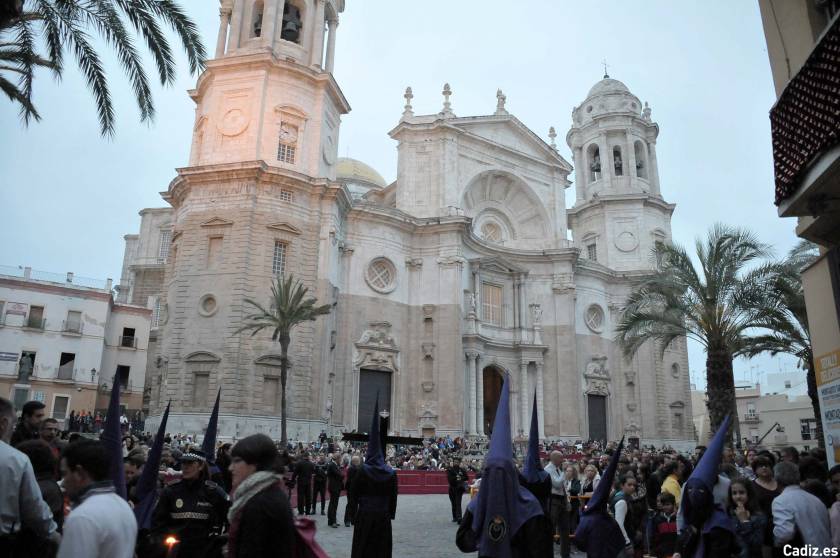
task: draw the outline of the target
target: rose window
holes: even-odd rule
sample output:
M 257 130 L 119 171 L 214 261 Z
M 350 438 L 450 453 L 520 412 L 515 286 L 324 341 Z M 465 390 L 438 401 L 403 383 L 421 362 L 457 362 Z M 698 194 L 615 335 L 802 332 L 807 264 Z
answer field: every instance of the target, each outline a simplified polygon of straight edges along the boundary
M 600 306 L 593 304 L 586 310 L 585 319 L 586 326 L 594 332 L 602 332 L 604 321 L 604 313 Z
M 366 281 L 371 288 L 378 292 L 386 293 L 391 291 L 395 288 L 396 270 L 391 261 L 386 258 L 377 258 L 370 263 L 367 269 L 365 276 Z

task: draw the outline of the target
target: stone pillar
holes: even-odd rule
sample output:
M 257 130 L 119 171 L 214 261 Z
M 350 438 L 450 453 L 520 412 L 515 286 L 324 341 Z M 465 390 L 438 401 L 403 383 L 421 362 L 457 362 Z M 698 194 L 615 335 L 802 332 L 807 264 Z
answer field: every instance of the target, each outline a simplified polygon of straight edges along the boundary
M 544 421 L 545 412 L 544 411 L 545 406 L 544 395 L 544 381 L 543 377 L 544 371 L 544 364 L 541 360 L 536 363 L 536 392 L 538 404 L 538 421 L 539 423 L 538 428 L 540 440 L 545 438 Z
M 282 19 L 285 6 L 285 0 L 276 0 L 267 3 L 266 10 L 263 19 L 263 28 L 262 33 L 264 44 L 270 51 L 273 50 L 278 27 L 282 27 Z
M 338 19 L 330 19 L 328 22 L 328 38 L 326 60 L 326 71 L 332 74 L 334 67 L 334 61 L 336 38 L 336 33 L 338 25 Z
M 648 145 L 649 151 L 648 176 L 651 183 L 651 194 L 660 195 L 660 186 L 657 160 L 655 146 L 655 142 L 650 142 Z
M 635 154 L 634 143 L 633 137 L 628 129 L 626 132 L 626 153 L 625 158 L 629 180 L 628 184 L 633 184 L 637 179 L 637 174 Z
M 521 418 L 520 429 L 523 435 L 527 435 L 530 423 L 530 416 L 528 412 L 528 406 L 529 394 L 527 369 L 528 371 L 528 362 L 524 361 L 520 363 L 520 405 L 521 409 L 520 416 Z
M 477 433 L 476 424 L 477 413 L 476 408 L 477 399 L 475 367 L 475 362 L 478 358 L 478 353 L 475 351 L 466 351 L 467 362 L 466 369 L 468 394 L 466 403 L 467 407 L 467 422 L 465 426 L 468 435 L 474 435 Z
M 585 199 L 585 187 L 587 180 L 589 171 L 585 167 L 582 147 L 578 147 L 574 149 L 575 180 L 576 182 L 575 186 L 576 190 L 576 200 L 580 202 Z
M 217 43 L 215 55 L 215 58 L 220 58 L 224 56 L 227 36 L 230 23 L 231 13 L 231 9 L 220 8 L 220 25 L 217 39 Z
M 519 339 L 524 342 L 527 338 L 526 331 L 527 325 L 524 319 L 524 309 L 527 307 L 526 302 L 526 284 L 524 275 L 519 275 L 516 280 L 519 284 L 518 295 L 518 313 L 519 317 L 518 321 L 519 329 Z
M 473 276 L 473 283 L 474 295 L 476 299 L 476 313 L 480 321 L 483 317 L 483 312 L 481 294 L 481 282 L 479 273 L 479 269 L 476 265 L 472 270 Z
M 477 434 L 484 437 L 484 405 L 483 382 L 483 376 L 480 364 L 480 354 L 476 354 L 474 371 L 477 401 L 477 407 L 476 420 L 478 424 L 477 427 Z
M 518 342 L 522 341 L 521 331 L 521 327 L 519 309 L 519 293 L 521 288 L 520 279 L 516 276 L 513 281 L 513 301 L 512 299 L 513 318 L 514 340 Z
M 245 8 L 244 2 L 236 3 L 231 18 L 229 39 L 227 46 L 227 53 L 229 54 L 239 48 L 242 26 L 243 12 Z
M 323 57 L 325 22 L 325 0 L 316 0 L 316 8 L 314 18 L 312 25 L 312 35 L 310 61 L 311 66 L 321 67 Z
M 601 170 L 601 179 L 605 181 L 610 181 L 613 176 L 613 171 L 612 167 L 613 163 L 612 155 L 607 140 L 606 135 L 603 135 L 598 138 L 598 142 L 600 154 Z

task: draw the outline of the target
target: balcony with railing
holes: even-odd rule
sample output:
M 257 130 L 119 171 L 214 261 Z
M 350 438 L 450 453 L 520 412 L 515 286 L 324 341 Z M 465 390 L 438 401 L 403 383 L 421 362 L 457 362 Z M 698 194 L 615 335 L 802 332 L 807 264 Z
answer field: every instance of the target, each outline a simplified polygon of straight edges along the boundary
M 46 321 L 44 318 L 29 316 L 22 326 L 29 329 L 39 330 L 43 331 L 45 329 Z
M 81 335 L 83 332 L 83 323 L 78 321 L 70 320 L 66 320 L 62 322 L 62 333 L 72 335 Z
M 120 336 L 118 339 L 118 348 L 137 349 L 137 338 L 134 336 Z
M 748 412 L 744 415 L 744 419 L 743 422 L 746 423 L 756 423 L 760 422 L 759 412 Z
M 798 235 L 823 244 L 840 242 L 840 228 L 835 226 L 840 216 L 840 94 L 840 15 L 835 15 L 819 39 L 804 65 L 789 82 L 770 112 L 775 178 L 775 202 L 781 217 L 800 217 Z

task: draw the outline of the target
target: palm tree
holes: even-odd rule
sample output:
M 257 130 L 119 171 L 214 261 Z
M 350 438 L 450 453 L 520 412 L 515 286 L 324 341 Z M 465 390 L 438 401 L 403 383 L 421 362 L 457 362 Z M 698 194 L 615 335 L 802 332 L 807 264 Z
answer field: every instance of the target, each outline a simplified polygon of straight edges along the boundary
M 306 298 L 308 290 L 300 280 L 295 279 L 291 274 L 286 277 L 278 276 L 272 286 L 271 307 L 268 309 L 252 299 L 245 299 L 245 303 L 253 307 L 255 312 L 244 317 L 242 327 L 237 332 L 251 331 L 252 336 L 267 328 L 272 331 L 272 340 L 280 343 L 281 351 L 281 440 L 284 448 L 287 442 L 286 388 L 288 364 L 288 350 L 291 339 L 291 331 L 298 325 L 307 321 L 314 321 L 318 316 L 329 314 L 331 310 L 331 305 L 316 306 L 318 300 L 313 297 Z
M 654 249 L 659 269 L 642 281 L 628 299 L 617 327 L 617 340 L 628 358 L 633 356 L 646 341 L 653 340 L 662 352 L 677 338 L 684 337 L 694 339 L 706 349 L 707 407 L 710 415 L 712 432 L 717 429 L 727 414 L 732 413 L 737 418 L 737 412 L 732 361 L 735 357 L 748 355 L 756 341 L 753 335 L 757 328 L 766 328 L 778 312 L 769 289 L 776 277 L 774 264 L 763 264 L 758 261 L 769 256 L 769 247 L 759 242 L 753 234 L 745 230 L 718 224 L 709 231 L 707 238 L 695 240 L 698 269 L 685 249 L 679 246 L 661 243 Z M 739 421 L 734 420 L 735 430 L 740 445 Z
M 816 433 L 819 446 L 824 448 L 823 431 L 810 333 L 807 318 L 804 293 L 801 278 L 801 271 L 819 256 L 817 245 L 802 239 L 789 253 L 786 259 L 779 267 L 777 276 L 773 286 L 773 296 L 779 303 L 781 312 L 774 317 L 771 332 L 756 338 L 756 343 L 746 352 L 746 356 L 754 356 L 765 351 L 775 355 L 781 353 L 789 354 L 798 358 L 801 367 L 806 370 L 806 381 L 816 421 Z
M 57 80 L 63 73 L 65 52 L 71 51 L 96 101 L 101 133 L 109 137 L 114 134 L 115 115 L 102 61 L 92 43 L 91 32 L 96 33 L 116 52 L 119 62 L 130 81 L 139 108 L 141 122 L 152 121 L 155 112 L 150 85 L 135 43 L 140 38 L 149 50 L 162 85 L 173 85 L 176 76 L 173 52 L 160 24 L 165 24 L 174 30 L 186 52 L 191 73 L 196 73 L 204 68 L 205 51 L 197 27 L 174 0 L 27 0 L 0 14 L 0 48 L 6 56 L 0 58 L 0 89 L 14 102 L 20 104 L 23 124 L 40 118 L 32 100 L 32 88 L 35 70 L 47 61 Z M 40 36 L 48 54 L 43 58 L 38 54 L 36 44 Z M 11 72 L 19 75 L 16 86 L 1 72 Z

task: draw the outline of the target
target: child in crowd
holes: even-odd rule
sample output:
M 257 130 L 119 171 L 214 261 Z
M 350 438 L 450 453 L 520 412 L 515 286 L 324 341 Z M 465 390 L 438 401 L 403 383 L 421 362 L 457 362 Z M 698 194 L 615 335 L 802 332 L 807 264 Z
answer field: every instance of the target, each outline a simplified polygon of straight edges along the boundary
M 762 545 L 767 524 L 767 518 L 759 509 L 757 499 L 751 482 L 744 478 L 735 478 L 731 483 L 729 488 L 728 507 L 729 514 L 737 521 L 736 534 L 741 550 L 739 558 L 762 558 Z
M 670 558 L 674 553 L 678 537 L 677 531 L 676 514 L 676 500 L 673 494 L 666 492 L 662 492 L 657 497 L 657 505 L 658 511 L 653 517 L 649 524 L 648 539 L 650 542 L 650 554 L 659 558 Z

